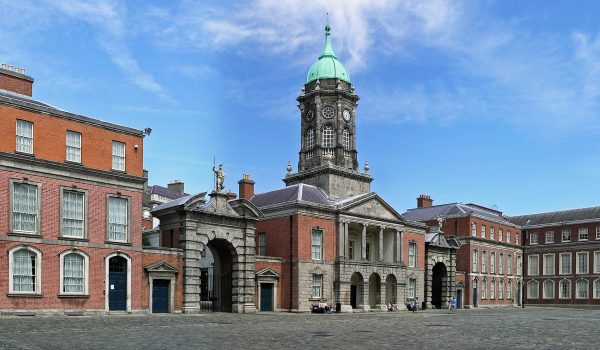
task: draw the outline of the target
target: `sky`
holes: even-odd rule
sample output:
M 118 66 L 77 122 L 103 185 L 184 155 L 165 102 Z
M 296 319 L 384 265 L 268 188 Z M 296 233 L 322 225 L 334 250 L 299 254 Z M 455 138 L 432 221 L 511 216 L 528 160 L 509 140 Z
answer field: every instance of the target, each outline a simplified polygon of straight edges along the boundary
M 418 194 L 429 194 L 436 204 L 459 202 L 495 207 L 509 216 L 600 205 L 600 1 L 408 1 L 374 0 L 116 1 L 28 1 L 0 0 L 0 62 L 24 68 L 35 80 L 33 97 L 64 110 L 139 129 L 152 128 L 152 134 L 144 140 L 144 165 L 150 174 L 150 184 L 165 185 L 173 179 L 181 179 L 189 193 L 209 191 L 213 188 L 212 162 L 224 163 L 225 187 L 237 192 L 237 181 L 247 172 L 256 182 L 256 193 L 282 187 L 288 160 L 296 170 L 300 145 L 300 113 L 296 102 L 309 68 L 324 47 L 324 27 L 328 12 L 334 52 L 347 68 L 360 99 L 357 111 L 357 147 L 360 166 L 368 159 L 373 179 L 372 188 L 399 212 L 415 207 Z

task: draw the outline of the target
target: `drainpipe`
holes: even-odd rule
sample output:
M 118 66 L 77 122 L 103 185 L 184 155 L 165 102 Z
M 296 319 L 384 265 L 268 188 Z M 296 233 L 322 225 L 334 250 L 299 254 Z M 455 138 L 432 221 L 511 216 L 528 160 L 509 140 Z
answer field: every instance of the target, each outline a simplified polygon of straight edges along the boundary
M 293 312 L 292 311 L 293 283 L 293 267 L 292 263 L 293 251 L 293 217 L 291 214 L 290 219 L 290 224 L 289 228 L 290 236 L 290 248 L 289 246 L 290 251 L 289 255 L 290 259 L 289 258 L 290 271 L 289 275 L 290 280 L 289 297 L 289 312 Z

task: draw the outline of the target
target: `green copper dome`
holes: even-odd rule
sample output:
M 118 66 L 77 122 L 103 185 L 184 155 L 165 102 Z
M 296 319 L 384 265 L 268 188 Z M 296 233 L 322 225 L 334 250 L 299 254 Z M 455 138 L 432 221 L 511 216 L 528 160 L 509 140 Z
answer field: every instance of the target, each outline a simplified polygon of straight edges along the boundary
M 330 26 L 326 25 L 325 29 L 326 33 L 325 32 L 326 41 L 325 46 L 321 54 L 317 60 L 311 67 L 308 72 L 306 83 L 307 84 L 318 79 L 329 78 L 338 78 L 351 84 L 349 73 L 345 67 L 337 58 L 332 49 L 330 37 Z

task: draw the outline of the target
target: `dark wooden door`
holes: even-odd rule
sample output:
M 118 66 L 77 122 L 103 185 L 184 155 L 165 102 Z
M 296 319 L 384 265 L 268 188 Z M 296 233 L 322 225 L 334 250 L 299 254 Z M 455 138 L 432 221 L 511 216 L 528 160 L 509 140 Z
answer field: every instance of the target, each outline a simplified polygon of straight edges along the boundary
M 170 280 L 157 280 L 153 280 L 152 303 L 152 313 L 169 313 L 169 298 Z
M 262 283 L 260 289 L 260 311 L 273 311 L 273 284 L 271 283 Z
M 352 307 L 352 308 L 356 309 L 357 307 L 357 286 L 355 285 L 351 285 L 350 303 Z
M 118 257 L 112 257 L 109 262 L 109 311 L 127 311 L 127 260 L 124 258 L 116 256 Z

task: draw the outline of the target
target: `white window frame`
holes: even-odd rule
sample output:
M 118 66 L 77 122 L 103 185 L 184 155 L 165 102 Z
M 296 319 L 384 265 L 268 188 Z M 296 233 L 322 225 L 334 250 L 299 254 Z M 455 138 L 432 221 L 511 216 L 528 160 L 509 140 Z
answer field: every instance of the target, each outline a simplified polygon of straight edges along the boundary
M 510 300 L 512 299 L 512 281 L 509 279 L 507 282 L 506 298 Z
M 490 273 L 495 274 L 496 272 L 496 254 L 495 252 L 491 252 L 490 255 Z
M 313 228 L 311 231 L 311 259 L 320 261 L 324 260 L 323 256 L 324 248 L 323 250 L 324 236 L 324 230 L 317 228 Z
M 516 275 L 520 275 L 519 276 L 523 274 L 522 267 L 522 255 L 517 255 L 516 258 L 516 266 L 517 270 L 516 271 Z
M 486 299 L 488 298 L 487 291 L 487 279 L 485 278 L 483 278 L 481 284 L 481 300 Z
M 409 242 L 409 253 L 408 262 L 409 262 L 408 266 L 411 267 L 416 267 L 417 255 L 417 243 L 415 242 Z
M 589 236 L 589 233 L 588 228 L 579 228 L 578 233 L 578 241 L 587 241 Z M 584 238 L 581 237 L 583 236 Z
M 559 275 L 567 275 L 571 274 L 572 268 L 572 257 L 571 253 L 560 253 L 559 256 L 559 264 L 560 262 L 559 271 Z M 563 268 L 563 256 L 568 256 L 569 258 L 569 269 L 568 271 L 564 271 Z
M 349 240 L 348 243 L 349 243 L 348 250 L 348 257 L 350 260 L 354 260 L 355 245 L 355 241 L 353 240 Z
M 554 243 L 555 238 L 554 237 L 554 231 L 546 231 L 545 234 L 545 244 L 550 244 Z
M 535 254 L 531 254 L 529 255 L 528 256 L 528 276 L 538 276 L 539 274 L 539 255 Z M 536 271 L 533 271 L 532 265 L 533 267 L 532 260 L 536 259 Z
M 416 296 L 416 292 L 417 280 L 414 278 L 409 278 L 409 282 L 407 286 L 408 290 L 407 292 L 408 298 L 413 298 L 413 300 Z
M 482 238 L 486 238 L 486 225 L 481 225 L 480 229 L 481 231 L 481 236 Z
M 16 133 L 15 131 L 16 139 L 15 150 L 19 153 L 30 154 L 34 154 L 34 123 L 30 121 L 18 119 L 16 121 Z M 31 129 L 31 135 L 19 134 L 19 132 L 22 128 L 19 127 L 19 124 L 26 126 Z M 22 139 L 30 140 L 31 144 L 31 149 L 30 151 L 22 149 L 24 143 L 19 141 Z
M 502 279 L 500 279 L 498 285 L 498 299 L 503 300 L 504 298 L 504 280 Z
M 131 243 L 131 198 L 127 196 L 121 196 L 117 195 L 109 194 L 106 201 L 106 239 L 108 242 L 127 243 Z M 109 202 L 111 198 L 116 199 L 126 200 L 127 204 L 126 211 L 127 209 L 126 217 L 127 221 L 126 226 L 127 224 L 126 231 L 126 240 L 116 240 L 110 238 L 110 212 L 109 210 L 110 206 Z
M 499 254 L 498 264 L 498 268 L 499 274 L 503 275 L 504 273 L 504 254 L 502 253 Z
M 559 283 L 559 296 L 558 294 L 559 299 L 571 299 L 571 288 L 572 290 L 571 280 L 567 279 L 562 279 Z M 561 292 L 563 292 L 563 288 L 562 287 L 565 282 L 568 287 L 566 290 L 567 294 L 565 295 Z
M 477 224 L 472 222 L 471 227 L 472 236 L 476 236 L 477 234 Z
M 599 274 L 600 272 L 600 251 L 594 251 L 594 272 L 595 274 Z
M 335 131 L 332 125 L 325 125 L 322 130 L 322 147 L 326 149 L 330 149 L 335 147 Z
M 576 281 L 576 286 L 575 299 L 581 299 L 579 300 L 585 299 L 589 299 L 589 281 L 586 279 L 580 279 Z M 585 296 L 580 296 L 580 290 L 579 288 L 580 282 L 585 282 L 585 287 L 584 292 L 585 290 Z
M 571 242 L 571 230 L 569 229 L 565 229 L 561 231 L 561 242 Z
M 266 233 L 264 232 L 259 232 L 258 235 L 258 255 L 261 256 L 266 256 Z
M 88 194 L 87 190 L 76 189 L 72 188 L 65 187 L 61 187 L 60 198 L 60 238 L 79 239 L 84 239 L 84 240 L 88 238 Z M 77 193 L 83 195 L 83 237 L 65 235 L 63 230 L 64 224 L 63 222 L 65 213 L 64 204 L 64 198 L 65 192 Z
M 350 150 L 350 132 L 347 127 L 343 129 L 342 137 L 342 141 L 343 149 L 346 151 Z
M 118 171 L 125 171 L 126 169 L 126 144 L 123 142 L 113 140 L 112 143 L 112 169 Z M 116 146 L 122 147 L 123 153 L 122 157 L 121 154 L 116 154 L 115 149 Z M 121 162 L 117 162 L 117 160 L 121 159 L 122 158 L 122 167 L 120 166 Z
M 371 261 L 372 255 L 371 242 L 369 241 L 368 240 L 365 244 L 365 257 L 366 261 Z M 409 262 L 410 260 L 410 254 L 409 256 Z M 409 264 L 410 266 L 410 263 Z
M 543 257 L 543 275 L 548 276 L 554 275 L 555 273 L 555 254 L 544 254 Z M 547 257 L 549 257 L 552 262 L 552 267 L 551 271 L 548 271 Z
M 495 227 L 490 227 L 489 236 L 490 239 L 493 240 L 495 239 Z
M 66 152 L 65 157 L 66 161 L 76 163 L 81 163 L 82 159 L 82 133 L 68 130 L 66 132 Z M 76 138 L 76 140 L 69 138 L 70 136 Z
M 511 241 L 511 232 L 512 231 L 508 230 L 506 232 L 506 242 L 510 243 Z
M 600 240 L 600 226 L 598 227 L 596 227 L 596 235 L 595 239 L 598 240 Z
M 507 257 L 507 273 L 508 275 L 512 275 L 512 255 L 509 254 Z
M 519 244 L 519 242 L 520 234 L 517 232 L 515 232 L 515 244 Z
M 323 274 L 312 274 L 312 292 L 311 294 L 313 299 L 319 299 L 323 297 Z
M 490 284 L 490 299 L 495 300 L 496 298 L 496 280 L 492 278 Z
M 529 244 L 532 245 L 537 245 L 539 240 L 539 237 L 537 232 L 531 232 L 529 236 Z
M 34 247 L 30 246 L 19 245 L 19 246 L 14 247 L 8 251 L 8 265 L 9 290 L 9 294 L 14 294 L 37 295 L 41 294 L 41 290 L 42 276 L 41 272 L 42 270 L 41 266 L 42 262 L 42 255 L 41 251 Z M 14 253 L 21 250 L 25 250 L 30 252 L 35 255 L 35 287 L 34 291 L 14 291 Z
M 472 272 L 478 272 L 478 260 L 479 258 L 477 249 L 473 249 L 472 254 Z
M 527 282 L 527 299 L 539 299 L 539 282 L 536 280 L 531 280 Z M 531 295 L 534 294 L 534 293 L 530 293 L 535 290 L 535 295 Z M 535 288 L 532 287 L 535 286 Z
M 80 250 L 71 249 L 66 251 L 65 251 L 60 254 L 60 286 L 59 295 L 89 295 L 89 258 L 88 254 Z M 83 259 L 83 275 L 83 292 L 64 292 L 64 260 L 66 256 L 72 254 L 80 255 Z
M 485 251 L 482 251 L 482 260 L 481 269 L 481 273 L 487 273 L 487 251 L 483 250 Z
M 21 180 L 11 179 L 9 182 L 9 202 L 9 224 L 10 232 L 13 233 L 33 235 L 41 235 L 41 198 L 42 184 L 35 182 Z M 33 231 L 19 230 L 15 229 L 14 214 L 14 191 L 15 185 L 22 185 L 36 186 L 36 196 L 35 213 L 36 217 L 35 230 Z
M 315 129 L 311 128 L 307 130 L 305 142 L 306 142 L 306 149 L 309 151 L 314 149 L 315 143 L 315 135 L 314 130 Z
M 504 236 L 503 234 L 503 230 L 500 228 L 499 227 L 498 234 L 498 241 L 501 241 L 499 242 L 503 241 Z
M 576 253 L 576 274 L 588 274 L 589 270 L 589 252 L 585 251 L 581 251 Z M 581 266 L 580 265 L 580 255 L 583 255 L 581 254 L 585 255 L 585 271 L 580 271 Z
M 593 293 L 592 298 L 595 299 L 600 299 L 600 278 L 598 278 L 593 281 Z
M 543 282 L 542 290 L 543 292 L 543 299 L 554 299 L 554 290 L 555 284 L 553 280 L 548 279 Z M 551 289 L 551 293 L 549 295 L 546 290 L 546 286 L 549 285 L 550 283 L 552 287 Z

